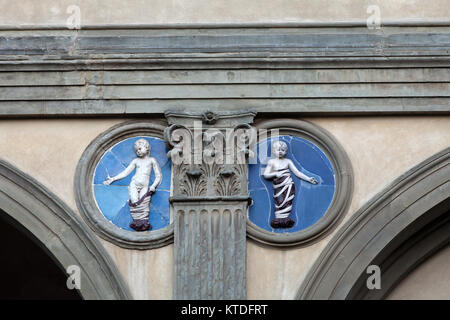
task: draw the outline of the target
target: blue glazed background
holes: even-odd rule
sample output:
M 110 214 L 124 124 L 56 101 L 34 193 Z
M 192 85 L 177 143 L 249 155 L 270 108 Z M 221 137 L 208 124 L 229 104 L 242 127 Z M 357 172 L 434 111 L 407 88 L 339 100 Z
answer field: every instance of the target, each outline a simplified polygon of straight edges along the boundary
M 332 201 L 335 188 L 335 180 L 333 167 L 327 157 L 319 148 L 310 142 L 302 138 L 294 136 L 281 136 L 273 138 L 266 139 L 258 143 L 258 153 L 257 164 L 249 164 L 249 193 L 253 200 L 253 204 L 249 210 L 249 220 L 259 227 L 269 231 L 278 233 L 295 232 L 305 229 L 317 222 L 326 212 Z M 320 182 L 316 185 L 311 184 L 298 178 L 292 172 L 291 175 L 295 185 L 295 196 L 290 218 L 295 221 L 295 225 L 291 228 L 282 229 L 274 229 L 270 226 L 270 222 L 274 217 L 274 210 L 273 189 L 272 180 L 266 180 L 262 175 L 266 166 L 267 160 L 271 158 L 271 144 L 277 139 L 283 141 L 287 144 L 289 149 L 286 157 L 292 160 L 294 164 L 300 171 L 308 176 L 313 176 Z M 266 160 L 260 158 L 260 150 L 266 150 Z
M 151 145 L 151 149 L 150 156 L 156 159 L 161 168 L 163 178 L 160 185 L 157 188 L 151 199 L 149 218 L 149 222 L 152 226 L 152 230 L 162 229 L 170 223 L 170 216 L 169 203 L 171 176 L 171 161 L 166 156 L 168 150 L 163 140 L 151 137 L 135 137 L 121 141 L 104 154 L 95 169 L 93 184 L 94 194 L 95 199 L 100 210 L 107 219 L 117 226 L 123 229 L 135 232 L 129 225 L 132 220 L 128 203 L 128 187 L 131 180 L 135 173 L 135 170 L 123 179 L 114 182 L 108 186 L 102 185 L 108 175 L 112 177 L 123 171 L 136 156 L 134 149 L 134 145 L 135 141 L 141 138 L 145 138 Z M 150 180 L 150 185 L 155 179 L 153 171 Z

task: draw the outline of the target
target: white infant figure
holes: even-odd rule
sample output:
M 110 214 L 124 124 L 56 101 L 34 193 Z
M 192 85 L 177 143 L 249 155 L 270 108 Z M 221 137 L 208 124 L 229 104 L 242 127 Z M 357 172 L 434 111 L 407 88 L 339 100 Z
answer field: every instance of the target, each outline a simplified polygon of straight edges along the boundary
M 129 226 L 137 231 L 143 231 L 150 230 L 151 226 L 148 221 L 149 205 L 151 196 L 155 191 L 157 187 L 161 182 L 162 178 L 161 170 L 155 158 L 149 156 L 151 148 L 149 142 L 145 139 L 141 138 L 135 142 L 134 147 L 137 158 L 133 159 L 126 169 L 114 177 L 110 177 L 104 181 L 104 185 L 109 185 L 115 181 L 122 179 L 129 175 L 136 168 L 136 172 L 131 181 L 128 189 L 129 193 L 129 200 L 130 212 L 133 218 L 133 222 Z M 152 170 L 154 170 L 155 178 L 153 184 L 149 187 Z

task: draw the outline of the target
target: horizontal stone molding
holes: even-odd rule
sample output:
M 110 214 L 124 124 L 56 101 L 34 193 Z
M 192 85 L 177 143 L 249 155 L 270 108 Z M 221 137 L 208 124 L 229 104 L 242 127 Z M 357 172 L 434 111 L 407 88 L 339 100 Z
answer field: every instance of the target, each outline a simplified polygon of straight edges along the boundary
M 148 28 L 142 27 L 118 29 L 100 26 L 76 31 L 52 28 L 46 31 L 28 30 L 0 30 L 0 117 L 38 117 L 131 115 L 162 114 L 167 110 L 191 111 L 255 110 L 260 114 L 278 112 L 314 115 L 450 114 L 449 78 L 450 58 L 450 27 L 444 23 L 426 26 L 398 25 L 386 26 L 379 30 L 369 30 L 365 25 L 353 23 L 302 27 L 302 23 L 281 25 L 274 24 L 222 26 L 173 26 Z
M 367 20 L 343 20 L 341 21 L 315 21 L 293 22 L 263 22 L 241 23 L 184 23 L 162 24 L 101 24 L 81 25 L 79 30 L 97 30 L 155 29 L 216 29 L 265 28 L 331 28 L 354 27 L 367 27 Z M 443 27 L 450 26 L 450 20 L 442 19 L 394 19 L 389 20 L 382 20 L 379 26 L 386 27 L 434 27 L 441 26 Z M 69 30 L 66 25 L 48 24 L 21 24 L 19 25 L 0 25 L 0 31 L 42 30 Z M 72 30 L 72 32 L 77 32 L 78 30 Z
M 243 201 L 249 203 L 251 203 L 251 197 L 247 196 L 199 196 L 187 197 L 181 196 L 177 196 L 175 197 L 170 197 L 169 200 L 172 203 L 184 202 L 188 203 L 193 202 L 198 202 L 202 201 L 207 202 L 230 202 Z
M 57 30 L 38 34 L 34 31 L 0 31 L 0 65 L 16 66 L 30 64 L 43 65 L 47 64 L 78 65 L 99 63 L 98 67 L 126 62 L 141 63 L 191 63 L 220 62 L 248 62 L 255 58 L 258 62 L 281 63 L 291 62 L 296 63 L 317 61 L 325 64 L 327 58 L 335 64 L 346 60 L 354 65 L 364 61 L 375 61 L 374 57 L 392 65 L 396 64 L 395 58 L 403 60 L 427 58 L 431 60 L 449 57 L 450 35 L 448 26 L 423 28 L 405 27 L 389 27 L 378 30 L 361 27 L 323 28 L 272 28 L 192 29 L 102 30 L 81 30 L 77 31 Z
M 97 70 L 191 70 L 206 69 L 210 70 L 227 69 L 247 69 L 251 68 L 280 69 L 325 69 L 374 68 L 423 68 L 427 67 L 434 68 L 450 68 L 450 56 L 443 54 L 432 55 L 434 54 L 422 55 L 418 53 L 384 57 L 379 55 L 373 56 L 360 56 L 356 54 L 352 56 L 343 56 L 337 55 L 329 57 L 325 56 L 310 57 L 306 56 L 294 56 L 290 54 L 283 54 L 275 55 L 269 51 L 256 54 L 214 54 L 210 56 L 203 53 L 196 55 L 171 54 L 167 58 L 158 53 L 154 56 L 146 56 L 129 54 L 125 57 L 118 56 L 100 59 L 81 58 L 74 60 L 67 60 L 56 57 L 36 61 L 30 60 L 17 61 L 13 59 L 0 60 L 0 65 L 5 72 L 20 71 L 24 72 L 45 70 L 52 71 Z
M 240 84 L 223 85 L 199 84 L 174 86 L 170 85 L 144 85 L 124 86 L 120 85 L 114 86 L 65 86 L 15 87 L 0 87 L 0 99 L 9 101 L 24 100 L 30 101 L 35 100 L 90 100 L 111 99 L 118 100 L 145 99 L 149 100 L 172 99 L 283 99 L 310 99 L 319 98 L 323 99 L 356 98 L 376 98 L 380 97 L 389 98 L 446 97 L 450 97 L 450 83 L 403 83 L 377 84 L 373 83 L 365 84 L 359 83 L 357 84 Z
M 122 229 L 116 226 L 106 219 L 95 202 L 92 184 L 96 166 L 105 152 L 119 142 L 131 137 L 144 136 L 148 136 L 163 139 L 163 133 L 165 126 L 163 122 L 155 121 L 128 121 L 130 122 L 121 123 L 101 134 L 87 147 L 79 161 L 74 178 L 75 199 L 79 210 L 85 220 L 96 233 L 101 237 L 121 247 L 132 249 L 139 249 L 143 250 L 161 247 L 169 244 L 173 242 L 173 224 L 170 224 L 164 228 L 148 232 L 134 232 Z
M 147 100 L 64 100 L 42 101 L 0 101 L 0 118 L 38 118 L 61 117 L 86 117 L 107 116 L 162 115 L 167 110 L 177 110 L 182 111 L 187 109 L 200 112 L 207 110 L 218 112 L 225 110 L 236 111 L 244 109 L 258 110 L 259 115 L 271 115 L 275 112 L 287 115 L 326 115 L 358 115 L 362 116 L 373 115 L 407 115 L 414 114 L 437 115 L 450 115 L 450 98 L 442 98 L 428 97 L 426 98 L 376 98 L 300 99 L 213 99 Z
M 255 69 L 212 70 L 203 69 L 195 70 L 139 70 L 131 71 L 111 70 L 61 71 L 32 71 L 25 73 L 19 71 L 11 72 L 0 72 L 0 87 L 40 87 L 53 86 L 57 87 L 76 86 L 108 86 L 155 85 L 232 85 L 277 84 L 281 85 L 304 84 L 353 84 L 372 83 L 376 84 L 385 83 L 450 83 L 450 74 L 447 68 L 389 68 L 377 69 L 371 68 L 349 69 L 266 69 Z

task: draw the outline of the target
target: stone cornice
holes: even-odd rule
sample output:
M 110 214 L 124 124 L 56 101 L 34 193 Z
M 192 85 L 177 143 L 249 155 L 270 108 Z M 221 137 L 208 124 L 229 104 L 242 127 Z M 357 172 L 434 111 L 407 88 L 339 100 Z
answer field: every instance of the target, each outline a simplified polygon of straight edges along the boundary
M 80 30 L 71 30 L 54 28 L 29 30 L 0 30 L 0 117 L 114 116 L 155 114 L 162 115 L 166 110 L 203 112 L 207 110 L 213 111 L 254 110 L 261 114 L 279 112 L 303 115 L 450 114 L 448 69 L 450 65 L 450 27 L 445 21 L 429 25 L 416 23 L 383 25 L 380 30 L 369 30 L 361 22 L 329 24 L 294 24 L 218 25 L 134 26 L 110 26 L 103 29 L 99 26 Z
M 449 66 L 450 27 L 443 23 L 435 27 L 384 27 L 378 30 L 371 30 L 361 25 L 347 26 L 317 26 L 301 27 L 293 25 L 278 26 L 260 25 L 253 27 L 227 26 L 202 26 L 157 28 L 147 29 L 143 27 L 118 29 L 110 28 L 102 29 L 98 28 L 77 30 L 57 29 L 16 30 L 12 31 L 0 30 L 0 64 L 4 70 L 25 70 L 36 65 L 39 69 L 84 70 L 118 69 L 129 68 L 133 69 L 200 68 L 229 68 L 258 67 L 271 68 L 362 67 L 413 66 L 418 63 L 424 66 Z

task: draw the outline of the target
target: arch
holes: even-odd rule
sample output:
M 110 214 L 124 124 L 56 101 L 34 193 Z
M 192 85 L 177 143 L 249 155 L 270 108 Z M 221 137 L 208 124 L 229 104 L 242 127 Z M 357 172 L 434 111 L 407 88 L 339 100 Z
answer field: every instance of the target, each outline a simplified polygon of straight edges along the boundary
M 376 196 L 355 213 L 345 225 L 333 237 L 307 275 L 297 293 L 296 299 L 376 299 L 385 297 L 393 287 L 421 262 L 438 250 L 450 242 L 450 226 L 448 214 L 450 202 L 450 148 L 447 148 L 416 166 L 398 178 L 383 191 Z M 370 264 L 375 264 L 381 267 L 381 290 L 367 290 L 365 283 L 369 275 L 365 272 Z
M 52 193 L 34 179 L 5 161 L 0 160 L 0 208 L 29 231 L 40 241 L 40 245 L 45 247 L 64 270 L 71 265 L 76 265 L 80 267 L 81 275 L 81 283 L 80 294 L 85 299 L 131 299 L 131 296 L 115 264 L 100 243 L 89 229 L 74 212 Z

